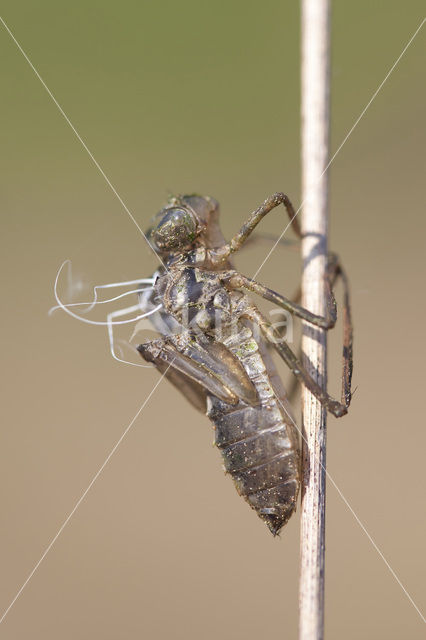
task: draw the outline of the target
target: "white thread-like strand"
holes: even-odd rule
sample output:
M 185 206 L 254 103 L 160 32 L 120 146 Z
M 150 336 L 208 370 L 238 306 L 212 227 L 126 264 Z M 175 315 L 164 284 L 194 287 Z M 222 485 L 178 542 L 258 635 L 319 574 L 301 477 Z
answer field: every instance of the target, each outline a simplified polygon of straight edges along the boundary
M 131 307 L 113 312 L 107 315 L 107 319 L 108 333 L 110 348 L 110 352 L 113 358 L 117 361 L 121 363 L 127 364 L 138 367 L 147 368 L 151 368 L 155 365 L 149 364 L 145 365 L 137 363 L 132 362 L 119 357 L 116 353 L 115 348 L 115 344 L 113 332 L 113 326 L 118 323 L 113 322 L 112 318 L 121 316 L 134 311 L 138 309 L 140 305 L 136 305 Z M 132 348 L 134 347 L 130 343 L 126 343 Z M 156 309 L 153 310 L 148 313 L 153 313 Z M 119 348 L 122 355 L 122 350 L 120 346 Z
M 130 286 L 134 284 L 154 284 L 155 280 L 154 278 L 147 278 L 145 279 L 138 279 L 127 281 L 113 283 L 109 283 L 104 285 L 96 285 L 93 289 L 103 289 L 124 286 Z M 69 263 L 69 260 L 65 261 Z
M 114 288 L 124 286 L 130 286 L 136 284 L 149 284 L 153 285 L 156 279 L 153 278 L 147 278 L 143 279 L 140 279 L 123 282 L 104 284 L 106 285 L 98 285 L 93 288 L 94 294 L 94 299 L 91 307 L 88 308 L 85 312 L 89 312 L 97 302 L 97 289 L 103 289 Z M 142 289 L 136 291 L 137 294 Z
M 110 348 L 110 354 L 117 362 L 137 367 L 144 368 L 152 368 L 156 366 L 153 364 L 142 364 L 129 361 L 119 357 L 116 353 L 115 348 L 115 343 L 112 328 L 112 326 L 108 328 L 108 333 Z M 128 346 L 132 349 L 138 351 L 129 342 L 125 342 L 126 346 Z M 123 352 L 120 346 L 118 347 L 122 356 Z
M 95 285 L 93 288 L 93 301 L 85 303 L 86 302 L 78 303 L 70 303 L 65 305 L 66 307 L 82 305 L 86 304 L 90 306 L 83 313 L 88 313 L 93 309 L 96 304 L 110 302 L 130 294 L 131 293 L 136 293 L 150 289 L 148 288 L 135 290 L 121 294 L 115 298 L 100 302 L 98 302 L 98 289 L 105 289 L 136 285 L 147 284 L 154 285 L 157 276 L 149 278 L 143 278 L 126 281 L 112 283 L 108 283 L 103 285 Z M 71 269 L 72 265 L 71 260 L 67 259 L 62 265 L 58 273 L 60 273 L 66 263 L 69 267 L 68 272 L 68 285 L 72 290 L 72 282 Z M 63 307 L 59 306 L 55 306 L 48 311 L 49 315 L 54 311 Z
M 84 305 L 89 305 L 89 308 L 84 311 L 85 314 L 92 309 L 95 305 L 102 304 L 106 304 L 130 295 L 153 290 L 153 286 L 147 287 L 141 287 L 123 293 L 103 301 L 97 299 L 97 293 L 98 289 L 106 289 L 145 283 L 154 284 L 155 278 L 131 280 L 122 282 L 104 284 L 94 286 L 94 297 L 93 301 L 64 304 L 59 298 L 57 291 L 58 280 L 62 270 L 67 263 L 71 267 L 71 260 L 66 260 L 61 266 L 56 277 L 54 289 L 55 295 L 58 305 L 49 310 L 49 314 L 56 310 L 61 309 L 73 317 L 85 323 L 109 327 L 108 328 L 109 350 L 112 358 L 121 363 L 143 368 L 152 368 L 153 364 L 140 364 L 127 360 L 117 355 L 113 331 L 113 326 L 119 324 L 133 323 L 148 316 L 153 314 L 161 308 L 161 304 L 148 311 L 143 314 L 127 320 L 121 321 L 114 321 L 113 318 L 119 317 L 136 311 L 141 308 L 141 303 L 109 313 L 106 322 L 94 321 L 88 320 L 70 311 L 68 307 L 74 307 Z M 126 341 L 125 344 L 134 350 L 133 345 Z M 121 356 L 123 355 L 122 347 L 118 347 Z
M 67 314 L 76 319 L 88 324 L 100 326 L 108 326 L 110 323 L 103 321 L 95 321 L 84 318 L 74 313 L 63 304 L 58 295 L 57 290 L 59 277 L 63 268 L 69 261 L 65 261 L 61 266 L 59 270 L 55 279 L 54 292 L 55 298 L 57 302 L 59 307 L 64 310 Z M 159 310 L 163 306 L 160 304 L 155 307 L 149 311 L 135 317 L 127 320 L 118 321 L 111 323 L 115 325 L 129 324 L 141 319 L 149 316 L 153 314 Z M 135 310 L 132 306 L 132 311 Z M 138 306 L 135 308 L 139 308 L 139 304 Z
M 143 288 L 135 289 L 131 290 L 109 299 L 100 301 L 98 300 L 83 302 L 68 303 L 63 305 L 64 306 L 57 305 L 53 307 L 49 310 L 48 315 L 50 315 L 55 311 L 60 309 L 79 306 L 86 305 L 90 305 L 89 308 L 82 312 L 87 313 L 94 308 L 95 305 L 104 304 L 110 303 L 117 300 L 132 294 L 137 294 L 143 291 L 152 290 L 154 287 L 147 287 Z

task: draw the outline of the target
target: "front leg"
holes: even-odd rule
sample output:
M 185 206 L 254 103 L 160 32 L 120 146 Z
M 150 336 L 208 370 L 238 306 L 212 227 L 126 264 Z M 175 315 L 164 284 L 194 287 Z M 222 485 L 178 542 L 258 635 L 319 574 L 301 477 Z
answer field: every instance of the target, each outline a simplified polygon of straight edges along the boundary
M 287 196 L 283 192 L 278 192 L 269 197 L 254 211 L 250 215 L 247 221 L 229 243 L 218 248 L 209 251 L 210 258 L 213 263 L 219 265 L 225 261 L 229 256 L 237 251 L 241 248 L 260 221 L 273 209 L 281 204 L 285 206 L 287 212 L 293 229 L 298 237 L 302 237 L 300 228 L 293 205 Z

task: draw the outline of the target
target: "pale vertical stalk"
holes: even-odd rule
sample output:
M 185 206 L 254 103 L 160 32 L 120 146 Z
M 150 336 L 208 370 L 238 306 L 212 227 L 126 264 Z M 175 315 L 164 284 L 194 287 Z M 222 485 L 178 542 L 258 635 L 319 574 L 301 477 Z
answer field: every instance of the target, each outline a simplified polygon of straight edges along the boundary
M 328 161 L 329 143 L 329 0 L 302 0 L 302 199 L 303 203 L 302 226 L 304 237 L 302 243 L 303 269 L 302 286 L 304 306 L 316 314 L 325 315 L 325 302 L 324 279 L 327 257 L 327 225 L 328 191 L 326 166 Z M 322 640 L 324 627 L 324 563 L 325 541 L 325 473 L 326 451 L 326 412 L 312 394 L 305 389 L 303 399 L 303 426 L 301 543 L 300 600 L 300 640 Z M 324 331 L 304 324 L 302 343 L 305 366 L 320 385 L 326 385 L 326 335 Z

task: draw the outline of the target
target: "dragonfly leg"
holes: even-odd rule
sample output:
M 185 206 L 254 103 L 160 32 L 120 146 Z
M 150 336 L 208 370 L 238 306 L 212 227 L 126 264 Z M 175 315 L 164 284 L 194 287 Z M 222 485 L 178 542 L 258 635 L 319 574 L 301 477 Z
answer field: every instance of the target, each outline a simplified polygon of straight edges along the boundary
M 275 330 L 283 340 L 285 339 L 288 326 L 288 317 L 284 314 L 279 314 L 275 317 L 274 324 Z M 297 392 L 298 392 L 300 381 L 294 376 L 292 376 L 286 391 L 289 402 L 292 403 L 295 401 Z M 301 298 L 301 287 L 299 286 L 291 299 L 292 302 L 299 303 Z M 302 351 L 300 343 L 298 346 L 297 356 L 300 361 L 302 357 Z M 268 343 L 269 348 L 273 348 L 273 344 Z
M 277 192 L 268 198 L 256 209 L 250 214 L 248 219 L 236 235 L 232 238 L 230 242 L 215 250 L 210 250 L 210 256 L 212 261 L 219 264 L 241 248 L 256 227 L 265 216 L 272 210 L 281 204 L 285 206 L 292 228 L 300 239 L 302 236 L 295 210 L 288 196 L 281 192 Z
M 329 329 L 334 327 L 337 317 L 335 300 L 331 289 L 329 277 L 326 281 L 327 315 L 324 317 L 314 314 L 297 303 L 292 301 L 261 284 L 236 272 L 229 272 L 228 280 L 231 287 L 236 288 L 244 288 L 257 294 L 267 300 L 276 304 L 296 316 L 314 325 L 324 329 Z
M 327 275 L 327 279 L 330 285 L 331 292 L 337 280 L 341 279 L 343 287 L 343 338 L 342 369 L 342 399 L 348 407 L 352 396 L 351 387 L 353 367 L 353 328 L 351 312 L 349 286 L 348 279 L 346 274 L 337 255 L 331 252 L 328 258 Z
M 334 327 L 337 319 L 336 303 L 333 290 L 335 284 L 340 279 L 343 285 L 343 341 L 342 364 L 342 390 L 341 399 L 347 408 L 351 402 L 351 385 L 353 366 L 353 327 L 352 323 L 348 280 L 337 254 L 329 254 L 325 283 L 326 307 L 326 318 L 312 313 L 296 302 L 288 299 L 259 283 L 236 272 L 227 272 L 229 286 L 236 288 L 245 288 L 276 304 L 296 316 L 314 325 L 324 329 L 330 329 Z
M 304 384 L 321 403 L 324 407 L 336 417 L 340 417 L 346 414 L 348 406 L 346 403 L 341 403 L 334 399 L 324 390 L 318 385 L 305 368 L 302 363 L 287 344 L 274 329 L 273 327 L 253 305 L 247 308 L 244 314 L 250 321 L 258 325 L 267 340 L 276 350 L 280 356 L 300 383 Z
M 250 404 L 257 404 L 258 400 L 255 388 L 247 378 L 247 374 L 233 354 L 222 345 L 213 343 L 204 345 L 199 342 L 197 338 L 189 334 L 179 334 L 143 343 L 136 348 L 145 360 L 152 363 L 161 370 L 168 365 L 181 375 L 199 385 L 209 393 L 214 395 L 228 404 L 235 405 L 242 398 Z

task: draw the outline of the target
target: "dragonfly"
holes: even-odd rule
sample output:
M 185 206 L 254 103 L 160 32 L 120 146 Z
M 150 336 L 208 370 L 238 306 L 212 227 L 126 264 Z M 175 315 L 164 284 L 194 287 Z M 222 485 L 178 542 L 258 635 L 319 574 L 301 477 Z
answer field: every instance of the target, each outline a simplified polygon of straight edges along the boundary
M 291 404 L 273 359 L 274 351 L 284 361 L 297 381 L 306 387 L 333 416 L 341 417 L 347 413 L 351 400 L 351 384 L 353 365 L 353 331 L 350 306 L 348 278 L 336 254 L 329 254 L 325 280 L 326 312 L 324 317 L 314 314 L 294 300 L 289 299 L 235 270 L 233 256 L 242 249 L 261 220 L 276 207 L 283 205 L 297 238 L 303 237 L 292 205 L 285 193 L 279 192 L 269 197 L 253 211 L 233 238 L 227 243 L 219 226 L 219 204 L 214 198 L 195 194 L 172 197 L 154 218 L 146 236 L 162 263 L 152 277 L 95 287 L 93 302 L 64 305 L 57 294 L 58 273 L 55 285 L 55 294 L 59 307 L 85 322 L 107 325 L 111 352 L 115 360 L 125 361 L 114 345 L 114 326 L 147 319 L 160 337 L 138 344 L 137 351 L 148 366 L 154 366 L 200 412 L 206 415 L 213 424 L 216 444 L 222 456 L 225 472 L 230 475 L 238 492 L 265 523 L 274 536 L 278 534 L 296 509 L 301 481 L 301 454 L 299 432 L 293 416 Z M 338 314 L 333 288 L 339 279 L 343 284 L 343 354 L 341 399 L 336 400 L 317 384 L 276 326 L 271 323 L 256 303 L 254 295 L 271 302 L 284 312 L 322 329 L 329 330 L 335 326 Z M 138 304 L 108 314 L 106 322 L 97 322 L 75 314 L 70 307 L 88 303 L 87 312 L 96 305 L 118 300 L 131 294 L 137 294 Z M 105 301 L 98 301 L 98 291 L 124 285 L 134 288 Z M 118 319 L 135 312 L 136 316 L 129 319 Z

